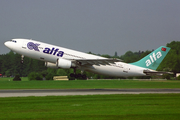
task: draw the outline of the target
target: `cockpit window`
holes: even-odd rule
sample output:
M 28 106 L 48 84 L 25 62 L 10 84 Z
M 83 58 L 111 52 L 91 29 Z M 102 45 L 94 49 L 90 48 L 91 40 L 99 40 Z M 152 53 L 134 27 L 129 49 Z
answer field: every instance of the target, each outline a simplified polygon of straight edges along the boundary
M 10 41 L 16 43 L 18 41 L 14 40 L 12 40 Z

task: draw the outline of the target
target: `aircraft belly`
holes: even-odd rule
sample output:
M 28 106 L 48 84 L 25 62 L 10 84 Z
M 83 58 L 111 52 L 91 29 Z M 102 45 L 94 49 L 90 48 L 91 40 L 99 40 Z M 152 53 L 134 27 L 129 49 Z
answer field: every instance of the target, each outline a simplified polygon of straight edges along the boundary
M 142 76 L 146 75 L 144 74 L 142 69 L 133 68 L 135 69 L 133 69 L 129 68 L 127 72 L 127 69 L 125 72 L 124 68 L 122 68 L 117 66 L 105 65 L 107 66 L 102 65 L 98 66 L 97 65 L 93 65 L 93 66 L 86 67 L 83 69 L 86 69 L 88 71 L 99 74 L 118 77 L 122 77 L 137 76 Z
M 91 66 L 93 67 L 86 67 L 86 70 L 91 72 L 104 75 L 120 77 L 121 76 L 125 76 L 127 75 L 123 74 L 123 69 L 122 68 L 118 68 L 113 66 L 105 65 L 107 66 L 101 65 L 99 66 L 95 65 Z

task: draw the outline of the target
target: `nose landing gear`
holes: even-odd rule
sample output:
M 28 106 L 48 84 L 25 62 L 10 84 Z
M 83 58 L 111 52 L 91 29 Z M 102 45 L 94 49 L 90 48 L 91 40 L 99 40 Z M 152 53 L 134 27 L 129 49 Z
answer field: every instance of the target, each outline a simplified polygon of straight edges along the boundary
M 23 62 L 24 56 L 25 55 L 21 55 L 21 64 L 23 64 L 24 60 Z

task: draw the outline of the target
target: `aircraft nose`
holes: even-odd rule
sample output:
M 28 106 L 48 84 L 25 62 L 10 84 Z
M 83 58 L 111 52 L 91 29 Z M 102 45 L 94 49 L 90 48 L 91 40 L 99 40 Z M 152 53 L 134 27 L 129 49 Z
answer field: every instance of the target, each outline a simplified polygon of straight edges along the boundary
M 11 46 L 11 42 L 9 41 L 7 41 L 3 44 L 7 47 L 10 48 Z
M 7 47 L 8 46 L 8 42 L 6 42 L 3 44 Z
M 8 42 L 9 43 L 8 41 L 3 44 L 7 47 L 9 46 Z

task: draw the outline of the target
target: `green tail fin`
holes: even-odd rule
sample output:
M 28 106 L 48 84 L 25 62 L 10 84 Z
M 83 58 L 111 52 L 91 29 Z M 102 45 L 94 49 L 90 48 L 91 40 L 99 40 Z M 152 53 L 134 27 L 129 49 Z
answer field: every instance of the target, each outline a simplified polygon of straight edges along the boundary
M 154 51 L 152 52 L 151 53 L 140 60 L 136 62 L 132 63 L 130 63 L 130 64 L 145 68 L 147 68 L 151 69 L 156 70 L 162 61 L 165 57 L 169 51 L 171 49 L 168 47 L 162 46 L 160 47 Z

